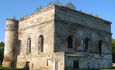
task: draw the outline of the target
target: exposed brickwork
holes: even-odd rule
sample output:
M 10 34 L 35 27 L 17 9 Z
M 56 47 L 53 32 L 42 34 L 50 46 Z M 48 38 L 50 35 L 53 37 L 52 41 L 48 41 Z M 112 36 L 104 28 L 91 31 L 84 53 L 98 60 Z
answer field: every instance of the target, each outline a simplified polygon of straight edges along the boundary
M 7 56 L 4 56 L 4 61 L 8 62 L 11 61 L 11 58 Z

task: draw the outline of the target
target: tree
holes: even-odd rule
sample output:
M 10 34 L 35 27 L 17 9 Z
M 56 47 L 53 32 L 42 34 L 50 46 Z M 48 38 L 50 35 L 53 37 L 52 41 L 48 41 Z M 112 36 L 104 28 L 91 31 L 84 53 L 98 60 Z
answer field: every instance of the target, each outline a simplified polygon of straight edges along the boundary
M 112 52 L 115 53 L 115 39 L 112 39 Z
M 80 11 L 81 12 L 82 12 L 81 8 Z
M 51 3 L 50 1 L 49 5 L 53 4 Z
M 1 41 L 0 44 L 0 49 L 4 47 L 4 42 Z
M 53 3 L 57 5 L 62 5 L 62 4 L 59 0 L 55 0 Z
M 0 42 L 0 65 L 3 60 L 4 50 L 4 42 Z
M 40 6 L 40 9 L 42 9 L 42 6 Z
M 65 7 L 75 10 L 76 8 L 72 3 L 71 1 L 69 2 L 65 5 Z
M 115 39 L 112 39 L 112 62 L 114 62 L 115 64 Z
M 96 14 L 96 17 L 99 18 L 98 14 Z
M 92 16 L 94 15 L 90 13 L 89 15 Z
M 40 6 L 40 7 L 35 10 L 37 11 L 39 10 L 42 9 L 42 6 Z
M 40 9 L 38 8 L 35 10 L 38 11 Z

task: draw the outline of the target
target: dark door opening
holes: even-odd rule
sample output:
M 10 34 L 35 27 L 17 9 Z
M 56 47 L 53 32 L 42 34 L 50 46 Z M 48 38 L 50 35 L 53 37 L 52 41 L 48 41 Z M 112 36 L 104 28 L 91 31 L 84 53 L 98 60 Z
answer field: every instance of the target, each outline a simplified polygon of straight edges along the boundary
M 29 63 L 31 62 L 26 62 L 25 70 L 26 68 L 26 70 L 30 70 L 29 67 Z
M 13 60 L 11 63 L 11 67 L 15 67 L 14 64 Z
M 74 69 L 79 69 L 79 61 L 74 61 L 74 65 L 73 63 L 74 66 Z

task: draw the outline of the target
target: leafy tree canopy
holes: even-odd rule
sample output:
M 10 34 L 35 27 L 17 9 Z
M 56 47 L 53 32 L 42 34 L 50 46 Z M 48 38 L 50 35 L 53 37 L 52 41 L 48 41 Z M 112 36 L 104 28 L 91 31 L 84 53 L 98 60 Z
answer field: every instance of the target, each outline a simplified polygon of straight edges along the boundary
M 40 6 L 40 7 L 35 10 L 37 11 L 39 10 L 42 9 L 42 6 Z
M 115 39 L 112 39 L 112 46 L 115 47 Z
M 1 42 L 0 45 L 0 50 L 3 46 L 4 48 L 4 42 Z
M 0 55 L 3 55 L 4 49 L 4 42 L 0 42 Z
M 64 6 L 75 10 L 76 8 L 72 3 L 71 1 L 69 2 Z
M 67 5 L 63 5 L 61 1 L 60 0 L 56 0 L 52 2 L 50 2 L 48 6 L 52 4 L 61 5 L 62 5 L 68 8 L 73 9 L 75 10 L 76 8 L 71 1 L 67 3 L 65 4 Z M 42 6 L 40 6 L 40 7 L 36 9 L 36 11 L 42 9 Z
M 62 2 L 58 0 L 57 0 L 53 2 L 54 4 L 58 5 L 62 5 Z
M 112 52 L 115 53 L 115 39 L 112 39 Z

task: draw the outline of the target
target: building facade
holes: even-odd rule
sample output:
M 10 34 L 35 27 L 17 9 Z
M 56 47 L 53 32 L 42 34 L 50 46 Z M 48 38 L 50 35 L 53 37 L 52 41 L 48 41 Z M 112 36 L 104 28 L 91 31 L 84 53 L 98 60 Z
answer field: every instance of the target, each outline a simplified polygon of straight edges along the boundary
M 87 14 L 77 11 L 61 6 L 58 6 L 53 4 L 43 9 L 41 9 L 37 11 L 31 15 L 20 19 L 21 20 L 7 19 L 6 20 L 5 39 L 5 46 L 4 57 L 3 66 L 9 67 L 24 68 L 28 69 L 29 70 L 41 69 L 46 70 L 68 70 L 87 69 L 107 68 L 112 68 L 112 45 L 111 22 L 102 19 L 97 17 L 91 16 Z

